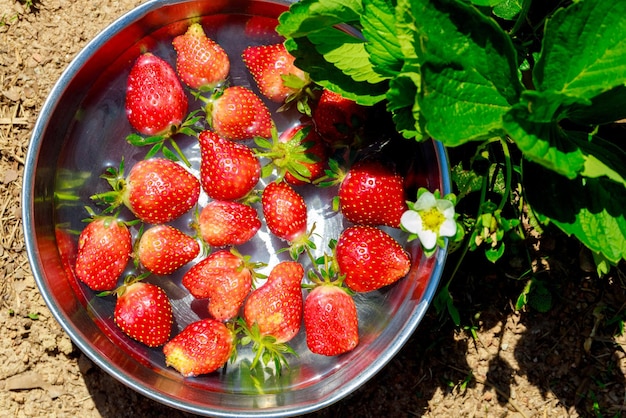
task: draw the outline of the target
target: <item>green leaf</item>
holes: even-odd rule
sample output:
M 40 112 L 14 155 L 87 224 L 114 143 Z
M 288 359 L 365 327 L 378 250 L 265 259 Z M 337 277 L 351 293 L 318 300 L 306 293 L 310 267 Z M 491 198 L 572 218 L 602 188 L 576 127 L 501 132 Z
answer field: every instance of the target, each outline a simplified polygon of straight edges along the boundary
M 146 154 L 144 158 L 145 159 L 149 159 L 153 157 L 162 150 L 163 146 L 163 144 L 162 142 L 154 145 Z
M 515 308 L 517 310 L 521 310 L 527 303 L 528 299 L 528 295 L 530 291 L 532 284 L 533 280 L 531 279 L 532 280 L 528 280 L 524 288 L 518 297 L 516 301 Z
M 425 137 L 424 133 L 420 125 L 419 120 L 420 113 L 417 98 L 418 87 L 421 79 L 419 73 L 405 71 L 390 81 L 389 88 L 387 95 L 387 109 L 391 114 L 397 131 L 401 133 L 404 137 L 409 139 L 413 138 L 420 139 Z
M 485 249 L 485 255 L 488 261 L 492 262 L 490 263 L 495 263 L 501 258 L 504 253 L 505 249 L 505 245 L 504 243 L 500 243 L 495 247 L 490 247 Z
M 336 92 L 363 105 L 373 105 L 384 99 L 387 83 L 381 83 L 382 77 L 373 68 L 364 45 L 365 41 L 356 31 L 360 25 L 360 17 L 364 12 L 361 0 L 302 0 L 291 5 L 289 10 L 279 17 L 278 33 L 286 37 L 285 45 L 287 49 L 296 59 L 295 64 L 300 68 L 309 73 L 311 79 L 321 86 Z
M 541 164 L 562 175 L 572 179 L 580 175 L 592 178 L 605 176 L 626 186 L 626 154 L 622 149 L 599 137 L 582 132 L 563 129 L 559 124 L 572 110 L 580 109 L 581 105 L 572 98 L 553 91 L 542 92 L 528 91 L 523 94 L 520 104 L 514 106 L 504 118 L 504 126 L 526 158 Z
M 580 143 L 581 150 L 585 156 L 585 162 L 581 175 L 590 178 L 596 178 L 605 176 L 616 183 L 620 183 L 626 188 L 626 166 L 624 163 L 626 160 L 626 153 L 619 147 L 610 142 L 603 139 L 596 135 L 591 137 L 586 141 Z
M 434 305 L 436 310 L 439 314 L 443 313 L 444 309 L 446 310 L 453 322 L 456 326 L 460 326 L 461 321 L 460 316 L 458 310 L 454 304 L 454 300 L 449 290 L 449 284 L 447 284 L 439 291 L 434 300 Z
M 504 127 L 525 157 L 569 178 L 575 178 L 584 166 L 584 157 L 578 146 L 572 143 L 571 139 L 566 132 L 560 129 L 557 122 L 562 118 L 558 115 L 563 113 L 563 106 L 568 106 L 573 99 L 555 92 L 524 91 L 520 103 L 514 106 L 503 118 Z
M 602 254 L 595 252 L 591 252 L 594 262 L 596 266 L 596 272 L 600 278 L 602 277 L 610 272 L 611 265 L 609 261 Z
M 321 29 L 331 27 L 338 24 L 344 23 L 349 25 L 358 23 L 363 12 L 362 4 L 361 0 L 302 0 L 292 4 L 289 10 L 279 16 L 279 24 L 276 29 L 278 33 L 287 38 L 294 38 L 307 36 L 311 33 Z
M 498 17 L 507 20 L 512 20 L 521 12 L 522 8 L 522 0 L 504 0 L 495 5 L 493 9 L 493 14 Z
M 369 41 L 365 44 L 365 48 L 373 65 L 375 71 L 382 76 L 391 77 L 396 75 L 401 71 L 404 61 L 404 57 L 396 34 L 395 9 L 394 4 L 389 0 L 364 0 L 364 12 L 361 18 L 363 37 Z
M 319 30 L 310 34 L 308 38 L 315 46 L 317 51 L 321 54 L 326 61 L 332 64 L 343 73 L 358 82 L 368 82 L 374 84 L 381 82 L 385 79 L 374 70 L 372 64 L 369 59 L 369 55 L 365 48 L 365 40 L 334 28 L 328 28 Z
M 474 170 L 464 170 L 462 161 L 451 168 L 451 177 L 458 190 L 458 196 L 459 200 L 473 192 L 481 190 L 483 182 L 483 176 L 478 175 Z
M 448 64 L 424 63 L 421 70 L 423 85 L 422 93 L 419 98 L 419 105 L 425 120 L 425 128 L 429 135 L 442 142 L 447 146 L 457 146 L 470 141 L 484 140 L 504 134 L 502 123 L 502 116 L 510 109 L 510 105 L 497 91 L 493 89 L 490 82 L 479 73 L 474 71 L 468 71 L 459 67 L 455 68 Z
M 483 140 L 503 133 L 502 117 L 518 99 L 523 88 L 518 78 L 516 56 L 511 40 L 493 20 L 486 17 L 472 7 L 453 0 L 441 0 L 436 2 L 425 0 L 412 0 L 412 14 L 417 17 L 414 23 L 419 37 L 422 83 L 420 94 L 420 107 L 425 119 L 425 129 L 431 136 L 449 146 L 455 146 L 473 140 Z
M 166 146 L 164 146 L 161 151 L 162 151 L 163 156 L 168 159 L 175 162 L 179 161 L 178 155 L 171 150 Z
M 592 251 L 600 253 L 614 264 L 626 258 L 626 188 L 621 184 L 615 182 L 606 177 L 592 178 L 577 177 L 573 179 L 566 178 L 540 165 L 524 160 L 523 165 L 523 182 L 529 204 L 542 220 L 548 220 L 569 235 L 573 235 Z
M 567 117 L 574 122 L 583 125 L 599 125 L 609 123 L 620 120 L 626 119 L 626 85 L 621 85 L 592 98 L 590 103 L 578 104 L 573 105 L 567 112 Z
M 416 20 L 418 15 L 414 14 L 412 0 L 398 0 L 398 3 L 396 7 L 396 25 L 397 39 L 400 49 L 405 61 L 417 63 L 418 61 L 418 55 L 421 50 L 419 33 L 417 29 L 417 24 Z
M 347 98 L 355 101 L 360 104 L 368 106 L 375 104 L 383 100 L 389 85 L 385 82 L 376 84 L 372 84 L 366 81 L 358 82 L 338 69 L 334 64 L 327 62 L 324 58 L 317 50 L 315 45 L 306 37 L 298 37 L 300 38 L 289 39 L 285 41 L 285 45 L 295 58 L 295 64 L 300 68 L 309 73 L 310 77 L 318 84 L 323 87 L 336 92 Z
M 482 7 L 491 7 L 503 2 L 503 0 L 470 0 L 471 3 L 477 6 Z
M 538 281 L 534 280 L 533 285 L 530 292 L 528 296 L 528 304 L 539 312 L 544 313 L 548 312 L 552 306 L 552 295 L 550 291 L 543 284 Z
M 590 98 L 625 83 L 626 70 L 626 1 L 585 0 L 575 2 L 569 7 L 558 10 L 546 24 L 541 54 L 533 73 L 534 81 L 538 90 L 555 90 L 575 97 Z

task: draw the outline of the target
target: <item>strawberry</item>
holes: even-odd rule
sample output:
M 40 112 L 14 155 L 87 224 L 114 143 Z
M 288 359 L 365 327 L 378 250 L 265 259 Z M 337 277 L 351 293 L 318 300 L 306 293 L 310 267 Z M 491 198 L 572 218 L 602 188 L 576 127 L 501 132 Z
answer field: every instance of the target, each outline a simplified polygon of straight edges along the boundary
M 252 342 L 255 356 L 250 368 L 254 368 L 261 358 L 266 365 L 271 359 L 275 365 L 277 374 L 280 374 L 282 364 L 289 366 L 284 356 L 285 353 L 296 354 L 286 343 L 298 334 L 301 326 L 303 303 L 301 284 L 304 273 L 302 265 L 292 261 L 284 261 L 277 264 L 271 271 L 265 284 L 251 293 L 244 304 L 243 321 L 239 321 L 246 336 L 242 340 L 242 346 Z
M 223 366 L 235 351 L 235 334 L 223 323 L 210 317 L 189 324 L 163 347 L 166 365 L 174 368 L 185 377 L 190 377 L 213 372 Z
M 253 277 L 256 274 L 254 270 L 259 264 L 250 263 L 249 258 L 242 256 L 234 251 L 220 250 L 212 253 L 192 267 L 183 277 L 182 285 L 197 299 L 210 298 L 208 309 L 210 314 L 218 320 L 228 320 L 236 315 L 244 300 L 251 290 Z
M 270 112 L 264 102 L 251 90 L 242 86 L 231 86 L 217 93 L 208 101 L 206 109 L 208 123 L 218 135 L 231 140 L 243 140 L 257 137 L 270 138 L 273 124 Z
M 237 202 L 213 200 L 206 205 L 202 210 L 198 218 L 198 228 L 203 241 L 212 246 L 217 247 L 221 247 L 229 245 L 241 245 L 248 241 L 254 236 L 261 226 L 261 222 L 258 217 L 256 210 L 250 206 Z
M 83 230 L 79 236 L 75 270 L 76 276 L 91 289 L 97 291 L 110 290 L 115 288 L 119 277 L 125 269 L 132 253 L 131 235 L 127 225 L 113 217 L 95 217 Z
M 302 315 L 302 305 L 303 301 L 301 287 L 301 283 L 304 273 L 303 267 L 300 263 L 292 261 L 284 261 L 277 264 L 271 271 L 265 283 L 250 294 L 244 305 L 244 319 L 249 327 L 256 323 L 261 335 L 272 335 L 278 343 L 288 342 L 299 332 Z
M 251 46 L 244 49 L 242 56 L 243 61 L 253 77 L 262 95 L 275 102 L 280 103 L 293 101 L 296 97 L 309 83 L 309 79 L 305 72 L 301 70 L 294 65 L 295 58 L 287 51 L 283 43 L 277 43 L 269 45 Z
M 257 138 L 255 142 L 257 146 L 256 155 L 260 158 L 266 158 L 271 161 L 263 167 L 260 175 L 264 178 L 269 177 L 276 168 L 277 174 L 277 181 L 284 180 L 291 184 L 296 186 L 310 183 L 323 175 L 328 159 L 328 149 L 326 145 L 316 133 L 309 124 L 303 123 L 295 126 L 285 131 L 278 137 L 277 131 L 273 129 L 271 141 L 263 138 Z
M 400 218 L 407 208 L 403 183 L 403 178 L 392 169 L 375 160 L 364 160 L 353 165 L 341 182 L 338 193 L 339 203 L 339 208 L 344 216 L 352 223 L 369 225 L 373 226 L 384 225 L 396 228 L 400 228 Z
M 211 198 L 219 200 L 236 200 L 244 197 L 254 188 L 260 178 L 261 166 L 251 149 L 245 145 L 228 140 L 211 131 L 205 130 L 198 135 L 201 154 L 201 181 L 203 189 Z
M 68 278 L 75 278 L 74 268 L 77 256 L 77 246 L 75 240 L 69 230 L 68 230 L 58 225 L 55 228 L 55 234 L 56 246 L 65 272 Z
M 288 144 L 292 147 L 294 153 L 299 153 L 299 157 L 304 169 L 287 170 L 285 174 L 285 181 L 295 186 L 302 185 L 313 181 L 319 178 L 324 174 L 328 159 L 329 150 L 325 143 L 313 128 L 307 125 L 296 125 L 298 126 L 284 132 L 280 139 L 281 142 Z
M 107 211 L 111 211 L 123 204 L 130 209 L 137 218 L 144 222 L 155 224 L 166 223 L 176 219 L 188 211 L 197 203 L 200 192 L 200 181 L 178 163 L 162 158 L 152 158 L 154 159 L 143 160 L 134 165 L 127 177 L 124 179 L 124 160 L 117 169 L 110 167 L 102 177 L 112 186 L 113 190 L 109 192 L 93 195 L 92 199 L 111 204 Z
M 395 239 L 380 229 L 368 226 L 354 226 L 343 231 L 338 240 L 335 248 L 337 265 L 341 274 L 345 275 L 344 282 L 349 288 L 357 292 L 366 292 L 378 289 L 393 283 L 406 275 L 410 269 L 411 263 L 409 255 Z
M 150 347 L 157 347 L 166 343 L 170 337 L 173 320 L 172 308 L 169 300 L 163 289 L 153 284 L 130 280 L 116 290 L 117 298 L 114 313 L 114 321 L 126 335 Z
M 255 42 L 270 43 L 283 42 L 284 38 L 276 32 L 276 27 L 278 23 L 277 19 L 263 16 L 256 15 L 250 17 L 246 22 L 244 29 L 245 36 L 254 40 Z
M 358 319 L 356 307 L 353 297 L 347 293 L 345 289 L 330 283 L 315 286 L 306 297 L 304 305 L 304 323 L 307 345 L 310 351 L 316 354 L 328 356 L 335 356 L 352 350 L 359 344 Z
M 153 136 L 165 135 L 175 131 L 185 118 L 188 107 L 188 101 L 182 86 L 170 64 L 158 57 L 150 53 L 144 53 L 136 61 L 131 69 L 127 82 L 125 110 L 131 126 L 141 134 Z
M 320 136 L 334 147 L 339 147 L 358 144 L 358 135 L 364 124 L 367 115 L 364 107 L 349 99 L 343 97 L 337 93 L 324 89 L 312 114 L 313 120 Z
M 290 244 L 290 253 L 293 259 L 297 259 L 299 254 L 304 250 L 311 245 L 307 231 L 307 208 L 303 197 L 285 182 L 272 182 L 266 186 L 263 191 L 261 200 L 263 213 L 268 228 L 274 235 Z
M 199 23 L 194 23 L 190 25 L 185 34 L 175 37 L 172 42 L 174 48 L 177 54 L 176 65 L 178 74 L 184 83 L 186 83 L 189 87 L 203 91 L 212 89 L 224 82 L 229 74 L 230 68 L 230 63 L 228 55 L 218 43 L 207 37 L 202 27 Z
M 169 225 L 158 225 L 150 228 L 142 233 L 138 243 L 136 252 L 138 261 L 149 271 L 155 274 L 162 275 L 168 275 L 192 260 L 199 254 L 200 246 L 196 240 L 179 230 Z

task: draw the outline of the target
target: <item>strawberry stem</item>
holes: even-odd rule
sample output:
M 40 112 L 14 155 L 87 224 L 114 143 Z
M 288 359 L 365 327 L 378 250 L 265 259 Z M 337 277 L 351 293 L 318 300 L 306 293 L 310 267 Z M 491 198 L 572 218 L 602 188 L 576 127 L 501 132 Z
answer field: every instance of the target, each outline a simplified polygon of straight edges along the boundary
M 250 328 L 243 318 L 238 318 L 238 331 L 243 332 L 244 336 L 240 340 L 240 345 L 245 346 L 252 343 L 252 349 L 254 353 L 254 358 L 249 366 L 252 371 L 260 362 L 266 366 L 271 362 L 273 362 L 277 377 L 281 375 L 283 366 L 289 369 L 289 364 L 285 356 L 287 353 L 298 357 L 298 355 L 292 347 L 285 343 L 277 343 L 275 337 L 268 335 L 261 335 L 258 325 L 256 321 Z
M 110 205 L 102 213 L 110 213 L 120 206 L 124 204 L 124 192 L 126 188 L 126 181 L 124 177 L 124 158 L 122 158 L 118 168 L 112 167 L 107 168 L 104 174 L 99 177 L 105 179 L 112 189 L 111 191 L 101 193 L 90 196 L 90 199 Z M 91 216 L 94 212 L 89 212 Z
M 174 161 L 182 161 L 187 167 L 191 167 L 191 164 L 173 137 L 178 134 L 190 136 L 195 136 L 202 129 L 196 125 L 203 119 L 197 114 L 201 111 L 198 109 L 189 113 L 184 121 L 178 126 L 173 125 L 170 131 L 164 135 L 160 135 L 144 137 L 134 132 L 126 137 L 127 142 L 136 147 L 140 147 L 153 145 L 144 158 L 147 159 L 151 158 L 160 152 L 167 158 Z M 174 151 L 170 150 L 166 144 L 166 140 L 168 144 Z
M 250 271 L 254 282 L 258 279 L 264 279 L 268 277 L 257 270 L 267 267 L 267 264 L 262 262 L 251 262 L 251 256 L 247 255 L 242 255 L 238 250 L 231 246 L 230 252 L 241 260 L 241 264 L 237 270 L 240 271 L 246 269 Z
M 309 152 L 309 150 L 314 144 L 314 142 L 302 142 L 310 132 L 311 126 L 306 126 L 299 130 L 290 138 L 285 142 L 280 140 L 275 126 L 273 126 L 271 132 L 271 140 L 257 136 L 254 140 L 258 148 L 254 151 L 257 158 L 267 158 L 271 161 L 262 168 L 262 178 L 270 176 L 275 168 L 277 171 L 277 177 L 276 181 L 281 181 L 287 172 L 297 179 L 304 182 L 310 182 L 311 173 L 306 164 L 311 164 L 319 161 L 319 157 Z

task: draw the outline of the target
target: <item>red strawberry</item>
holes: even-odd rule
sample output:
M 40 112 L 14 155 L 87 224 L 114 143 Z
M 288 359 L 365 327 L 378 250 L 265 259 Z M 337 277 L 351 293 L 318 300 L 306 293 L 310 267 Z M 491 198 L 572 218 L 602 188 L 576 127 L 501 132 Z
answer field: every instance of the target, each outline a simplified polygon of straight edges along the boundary
M 176 65 L 178 73 L 183 82 L 193 89 L 208 90 L 214 88 L 225 81 L 230 70 L 230 62 L 228 56 L 222 47 L 215 41 L 207 37 L 202 27 L 198 22 L 190 25 L 186 33 L 178 36 L 174 38 L 172 43 L 177 55 Z
M 306 297 L 304 305 L 304 322 L 306 337 L 306 342 L 309 349 L 312 353 L 328 356 L 335 356 L 352 350 L 359 344 L 358 323 L 358 317 L 355 303 L 352 297 L 341 287 L 331 284 L 323 284 L 314 288 Z
M 341 213 L 351 222 L 358 224 L 373 225 L 384 225 L 396 228 L 400 228 L 400 218 L 407 209 L 402 177 L 390 168 L 377 161 L 369 160 L 359 162 L 352 166 L 341 182 L 338 195 Z
M 201 155 L 201 180 L 204 191 L 212 198 L 219 200 L 236 200 L 244 197 L 254 188 L 260 178 L 261 166 L 251 149 L 245 145 L 225 139 L 214 132 L 206 130 L 199 134 L 199 140 Z
M 313 112 L 312 116 L 317 130 L 322 138 L 336 147 L 352 145 L 358 140 L 357 136 L 360 130 L 363 126 L 367 115 L 364 107 L 351 100 L 344 98 L 340 95 L 329 90 L 325 89 L 322 94 Z
M 188 100 L 180 82 L 173 68 L 164 60 L 150 53 L 145 53 L 139 57 L 133 66 L 128 77 L 125 108 L 128 119 L 132 127 L 142 134 L 152 136 L 163 135 L 173 131 L 180 125 L 186 116 L 188 105 Z
M 287 130 L 277 138 L 277 132 L 273 131 L 271 141 L 258 137 L 255 141 L 257 146 L 256 153 L 257 157 L 271 159 L 270 163 L 266 164 L 261 171 L 261 176 L 265 178 L 273 174 L 275 168 L 277 172 L 277 181 L 284 180 L 293 185 L 302 185 L 308 183 L 324 174 L 324 170 L 328 161 L 328 149 L 326 145 L 309 124 L 299 124 Z
M 261 200 L 263 213 L 268 228 L 275 236 L 286 241 L 290 244 L 290 253 L 293 259 L 297 259 L 299 254 L 308 246 L 310 246 L 309 235 L 307 232 L 307 208 L 303 197 L 285 182 L 272 182 L 266 186 L 263 191 Z
M 213 372 L 224 365 L 229 359 L 235 348 L 235 335 L 226 325 L 219 321 L 211 318 L 206 318 L 190 324 L 186 327 L 163 347 L 166 365 L 174 368 L 185 377 L 196 376 Z
M 276 265 L 272 270 L 265 284 L 250 294 L 244 305 L 243 320 L 239 321 L 245 334 L 241 341 L 243 346 L 251 342 L 253 345 L 252 350 L 256 354 L 250 366 L 253 370 L 260 358 L 266 366 L 271 360 L 275 367 L 277 376 L 281 373 L 281 367 L 288 364 L 284 354 L 288 353 L 296 355 L 295 351 L 286 343 L 298 334 L 301 326 L 303 303 L 301 284 L 304 273 L 303 267 L 299 263 L 291 261 L 283 261 Z
M 213 199 L 222 200 L 237 200 L 247 195 L 256 185 L 261 175 L 261 165 L 252 151 L 248 146 L 225 139 L 212 131 L 204 131 L 199 134 L 201 160 L 200 167 L 200 177 L 204 191 Z
M 155 224 L 167 223 L 179 217 L 188 211 L 197 203 L 200 192 L 200 181 L 179 164 L 165 158 L 155 158 L 147 160 L 143 160 L 134 165 L 127 177 L 124 179 L 124 162 L 121 163 L 119 169 L 109 168 L 103 177 L 107 180 L 114 190 L 92 196 L 92 199 L 100 200 L 111 205 L 109 211 L 123 204 L 129 208 L 137 218 L 144 222 Z
M 192 260 L 199 254 L 200 246 L 196 240 L 177 229 L 168 225 L 158 225 L 147 229 L 141 236 L 137 248 L 137 258 L 146 269 L 151 272 L 160 275 L 168 275 Z
M 156 347 L 165 344 L 169 339 L 171 332 L 173 317 L 172 308 L 169 300 L 163 289 L 153 284 L 137 281 L 126 283 L 117 290 L 117 299 L 114 314 L 115 323 L 119 326 L 126 335 L 150 347 Z
M 191 268 L 183 277 L 182 284 L 195 298 L 201 299 L 206 298 L 210 299 L 208 310 L 213 317 L 219 320 L 226 320 L 236 316 L 241 305 L 251 289 L 255 265 L 250 263 L 245 257 L 227 250 L 220 250 L 212 253 Z
M 291 96 L 297 95 L 309 82 L 308 77 L 305 73 L 294 65 L 295 58 L 287 51 L 283 43 L 278 43 L 270 45 L 250 46 L 243 51 L 242 57 L 244 62 L 254 79 L 262 95 L 277 103 L 283 103 Z
M 75 277 L 74 268 L 77 256 L 77 246 L 73 237 L 69 230 L 63 228 L 58 225 L 55 228 L 55 232 L 56 246 L 60 256 L 64 271 L 69 279 Z
M 217 134 L 225 138 L 235 140 L 242 140 L 257 137 L 270 138 L 273 123 L 269 109 L 255 93 L 242 86 L 231 86 L 216 94 L 207 105 L 207 118 L 210 125 Z
M 282 134 L 279 141 L 290 145 L 292 152 L 296 154 L 296 160 L 299 160 L 304 169 L 296 167 L 295 169 L 286 171 L 285 176 L 285 181 L 296 186 L 310 183 L 323 175 L 328 161 L 328 148 L 314 129 L 307 125 L 298 125 Z
M 281 42 L 285 39 L 276 32 L 276 27 L 278 23 L 277 19 L 256 15 L 249 18 L 246 23 L 244 29 L 244 34 L 256 42 L 271 43 Z
M 244 307 L 244 319 L 249 327 L 257 324 L 260 335 L 265 336 L 269 335 L 275 338 L 275 342 L 280 343 L 288 342 L 299 332 L 302 315 L 302 307 L 303 301 L 301 283 L 304 273 L 302 264 L 292 261 L 283 261 L 276 265 L 271 271 L 265 284 L 252 292 L 246 301 Z
M 208 244 L 215 247 L 220 247 L 228 245 L 241 245 L 248 241 L 254 236 L 261 226 L 261 222 L 258 217 L 256 210 L 249 206 L 237 202 L 212 200 L 202 210 L 198 219 L 198 226 L 202 239 Z
M 336 245 L 336 258 L 340 273 L 345 276 L 344 283 L 353 290 L 359 292 L 366 292 L 378 289 L 395 282 L 406 275 L 410 269 L 411 261 L 409 255 L 395 239 L 380 229 L 368 226 L 353 226 L 342 232 Z
M 91 289 L 97 291 L 110 290 L 115 288 L 118 279 L 124 270 L 132 254 L 131 234 L 126 225 L 113 217 L 97 217 L 89 223 L 79 236 L 75 272 L 77 277 Z

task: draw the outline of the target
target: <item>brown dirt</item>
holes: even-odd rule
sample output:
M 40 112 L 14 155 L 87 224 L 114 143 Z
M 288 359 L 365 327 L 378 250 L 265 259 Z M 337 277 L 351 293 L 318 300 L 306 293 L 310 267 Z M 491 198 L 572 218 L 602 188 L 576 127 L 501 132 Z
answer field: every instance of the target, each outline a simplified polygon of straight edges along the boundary
M 518 258 L 509 258 L 495 266 L 486 264 L 478 254 L 465 261 L 451 288 L 464 325 L 457 328 L 432 308 L 422 324 L 399 354 L 379 374 L 346 399 L 311 416 L 425 416 L 538 417 L 621 416 L 626 413 L 626 337 L 620 335 L 618 326 L 625 318 L 625 278 L 622 268 L 600 280 L 592 273 L 587 254 L 574 242 L 550 230 L 535 242 L 526 245 L 535 269 L 553 293 L 553 308 L 544 314 L 531 309 L 514 310 L 514 303 L 525 283 L 517 278 L 525 268 Z M 32 277 L 25 252 L 20 213 L 22 171 L 31 130 L 43 101 L 62 71 L 85 43 L 111 22 L 142 1 L 138 0 L 41 0 L 30 12 L 15 0 L 0 0 L 0 247 L 0 387 L 0 409 L 6 417 L 89 417 L 152 416 L 187 417 L 191 415 L 168 408 L 133 392 L 100 370 L 74 346 L 45 306 Z

